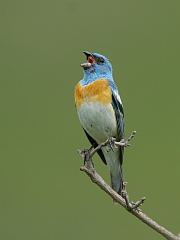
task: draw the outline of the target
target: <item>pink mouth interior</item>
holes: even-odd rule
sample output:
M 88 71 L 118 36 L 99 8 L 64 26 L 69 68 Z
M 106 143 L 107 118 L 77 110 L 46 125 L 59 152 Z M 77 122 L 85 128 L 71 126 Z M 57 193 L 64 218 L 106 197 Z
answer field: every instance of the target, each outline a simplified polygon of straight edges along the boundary
M 93 64 L 95 61 L 93 57 L 91 56 L 89 56 L 87 60 L 88 63 Z

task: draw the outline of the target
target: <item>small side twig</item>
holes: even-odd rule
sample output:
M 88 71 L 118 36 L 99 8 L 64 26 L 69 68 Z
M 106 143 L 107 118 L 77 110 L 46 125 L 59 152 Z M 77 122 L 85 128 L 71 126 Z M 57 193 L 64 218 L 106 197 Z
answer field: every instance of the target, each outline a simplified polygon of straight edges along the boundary
M 126 147 L 131 145 L 130 142 L 135 136 L 136 135 L 136 131 L 132 131 L 132 132 L 128 138 L 127 140 L 123 139 L 119 142 L 115 141 L 115 145 L 118 146 L 122 146 Z
M 137 209 L 137 211 L 139 207 L 143 205 L 143 204 L 146 199 L 147 198 L 143 197 L 141 199 L 134 203 L 133 201 L 132 204 L 132 209 Z

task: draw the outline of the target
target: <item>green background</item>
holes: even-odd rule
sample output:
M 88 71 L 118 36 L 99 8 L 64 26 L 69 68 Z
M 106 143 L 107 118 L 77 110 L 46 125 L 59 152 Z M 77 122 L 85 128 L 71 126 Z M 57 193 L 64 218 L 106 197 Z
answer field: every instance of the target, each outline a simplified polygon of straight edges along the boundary
M 101 53 L 109 57 L 113 64 L 114 74 L 125 107 L 126 137 L 133 129 L 138 132 L 131 148 L 126 149 L 124 165 L 124 174 L 128 184 L 128 191 L 132 200 L 136 200 L 143 196 L 148 197 L 143 207 L 146 213 L 176 233 L 180 232 L 180 201 L 179 186 L 180 176 L 179 145 L 180 125 L 180 94 L 180 0 L 157 0 L 147 1 L 140 0 L 114 1 L 53 0 L 49 1 L 36 0 L 1 0 L 0 5 L 0 187 L 0 239 L 7 240 L 14 240 L 99 239 L 107 240 L 112 239 L 162 239 L 160 236 L 118 206 L 113 204 L 111 199 L 90 182 L 88 178 L 79 171 L 82 161 L 75 150 L 90 146 L 80 126 L 74 105 L 73 93 L 75 84 L 82 78 L 82 70 L 79 65 L 85 60 L 82 51 L 87 50 Z M 96 157 L 95 164 L 99 172 L 109 181 L 109 175 L 106 167 Z

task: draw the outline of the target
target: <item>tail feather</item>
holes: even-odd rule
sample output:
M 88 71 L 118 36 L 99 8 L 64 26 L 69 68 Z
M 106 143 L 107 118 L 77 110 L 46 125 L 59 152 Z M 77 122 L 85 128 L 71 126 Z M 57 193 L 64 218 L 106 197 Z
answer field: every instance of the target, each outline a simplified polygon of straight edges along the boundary
M 114 172 L 110 169 L 111 183 L 111 185 L 113 189 L 114 190 L 119 194 L 121 195 L 121 193 L 123 189 L 123 181 L 122 170 L 120 166 L 120 169 L 118 171 Z
M 108 151 L 107 148 L 104 150 L 104 154 L 105 158 L 110 170 L 111 181 L 111 185 L 114 190 L 119 194 L 121 195 L 121 193 L 123 189 L 123 177 L 121 161 L 123 159 L 121 159 L 123 152 L 122 154 L 121 149 L 108 149 Z

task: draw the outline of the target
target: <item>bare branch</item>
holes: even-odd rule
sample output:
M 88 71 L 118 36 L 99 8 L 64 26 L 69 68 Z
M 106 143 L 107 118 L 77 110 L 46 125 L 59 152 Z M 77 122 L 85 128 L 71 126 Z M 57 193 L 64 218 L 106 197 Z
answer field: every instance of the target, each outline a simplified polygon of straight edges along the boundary
M 135 203 L 131 201 L 130 203 L 129 198 L 124 186 L 124 189 L 122 193 L 122 196 L 120 195 L 112 189 L 96 171 L 93 166 L 92 159 L 92 157 L 98 150 L 107 145 L 110 144 L 110 147 L 113 143 L 116 146 L 122 146 L 121 143 L 124 146 L 129 146 L 129 141 L 134 137 L 135 133 L 135 130 L 128 139 L 127 141 L 116 142 L 115 139 L 111 138 L 100 144 L 95 148 L 93 149 L 92 147 L 88 150 L 79 151 L 80 154 L 84 161 L 84 166 L 83 166 L 79 169 L 84 172 L 89 176 L 91 180 L 110 196 L 114 201 L 118 203 L 134 216 L 154 230 L 159 233 L 167 239 L 170 240 L 180 240 L 180 236 L 178 234 L 177 236 L 159 224 L 151 218 L 149 217 L 144 213 L 143 214 L 142 210 L 138 208 L 144 203 L 145 199 L 144 197 Z

